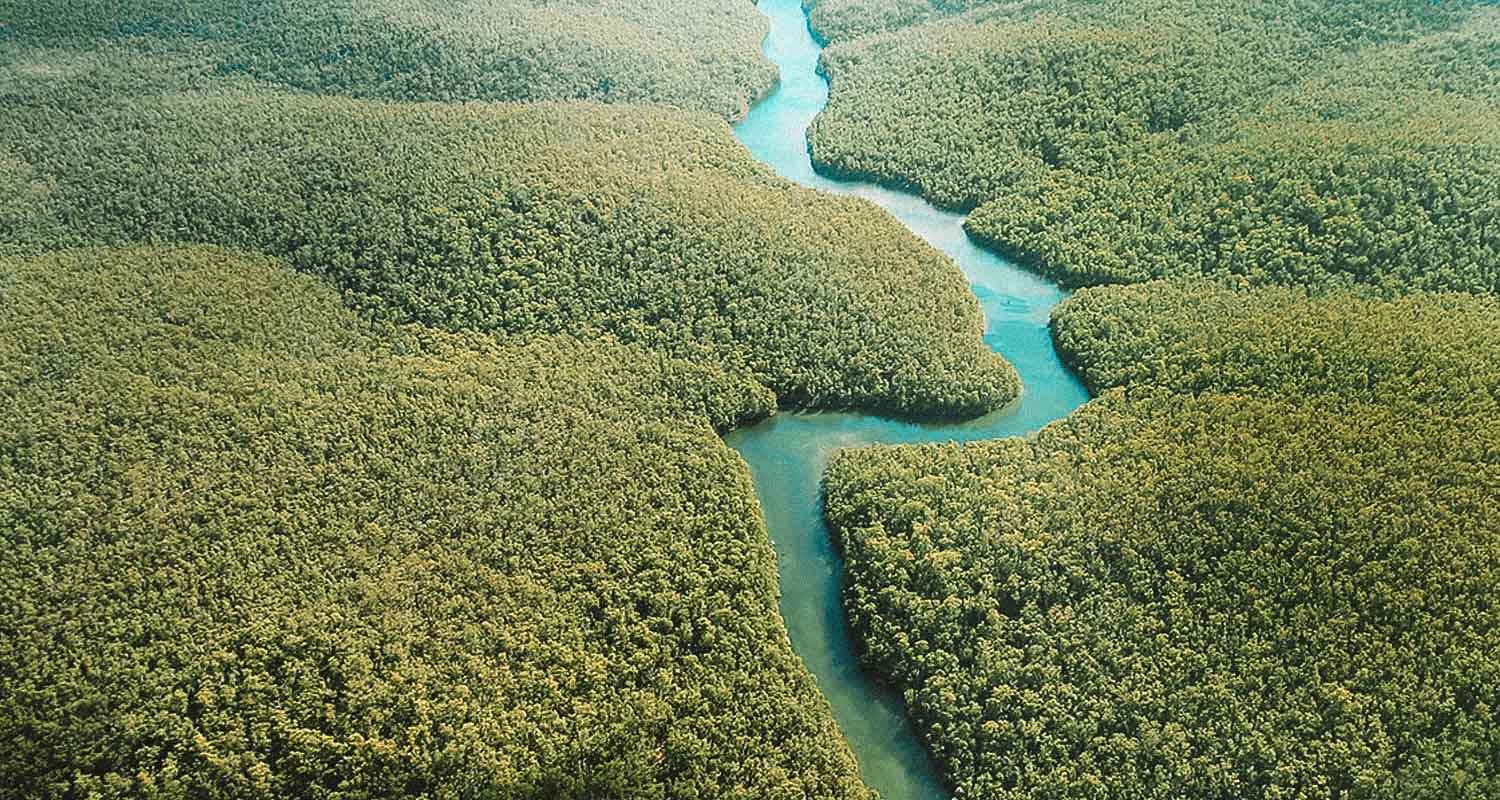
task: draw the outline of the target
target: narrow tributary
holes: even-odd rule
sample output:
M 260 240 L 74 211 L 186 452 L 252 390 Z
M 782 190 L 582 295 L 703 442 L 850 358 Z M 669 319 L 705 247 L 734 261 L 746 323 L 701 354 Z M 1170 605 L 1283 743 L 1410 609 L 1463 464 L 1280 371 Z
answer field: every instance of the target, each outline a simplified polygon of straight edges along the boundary
M 945 797 L 943 785 L 907 721 L 901 699 L 861 670 L 847 627 L 842 602 L 843 570 L 823 522 L 819 496 L 820 477 L 833 451 L 870 444 L 957 441 L 1024 435 L 1070 413 L 1088 398 L 1082 384 L 1060 363 L 1046 327 L 1051 309 L 1066 295 L 1061 289 L 972 244 L 962 229 L 963 216 L 936 209 L 917 196 L 866 183 L 831 180 L 815 173 L 806 148 L 805 130 L 829 99 L 827 82 L 815 71 L 821 49 L 810 33 L 800 0 L 761 0 L 759 7 L 771 23 L 763 52 L 780 68 L 780 88 L 753 108 L 734 131 L 754 156 L 791 181 L 829 193 L 858 196 L 874 202 L 957 263 L 967 277 L 987 316 L 986 343 L 1016 366 L 1025 386 L 1020 404 L 989 416 L 961 424 L 923 425 L 852 413 L 783 413 L 759 425 L 732 433 L 726 440 L 748 463 L 780 565 L 781 609 L 795 650 L 812 672 L 858 758 L 864 780 L 889 800 L 914 800 Z

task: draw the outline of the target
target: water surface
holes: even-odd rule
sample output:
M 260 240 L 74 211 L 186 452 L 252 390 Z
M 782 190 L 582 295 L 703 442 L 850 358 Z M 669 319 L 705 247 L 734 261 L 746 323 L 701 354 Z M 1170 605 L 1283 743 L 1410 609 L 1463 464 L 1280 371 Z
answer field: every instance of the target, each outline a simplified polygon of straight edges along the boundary
M 806 147 L 805 130 L 828 101 L 828 85 L 815 69 L 821 49 L 810 34 L 800 0 L 761 0 L 759 7 L 772 25 L 763 51 L 781 70 L 780 88 L 752 109 L 734 132 L 752 153 L 782 176 L 818 190 L 870 199 L 959 265 L 980 302 L 986 318 L 985 342 L 1015 365 L 1024 383 L 1022 401 L 1003 411 L 966 423 L 925 425 L 853 413 L 783 413 L 759 425 L 734 432 L 726 438 L 748 463 L 779 560 L 782 594 L 781 608 L 794 648 L 816 678 L 859 761 L 863 779 L 888 800 L 912 800 L 947 797 L 943 783 L 914 734 L 899 696 L 883 688 L 861 669 L 847 628 L 841 597 L 843 568 L 823 522 L 818 483 L 831 454 L 839 449 L 873 444 L 975 440 L 1027 434 L 1071 412 L 1088 398 L 1081 384 L 1059 361 L 1046 327 L 1051 310 L 1066 294 L 1058 287 L 973 244 L 962 229 L 963 216 L 934 208 L 917 196 L 867 183 L 831 180 L 814 172 Z

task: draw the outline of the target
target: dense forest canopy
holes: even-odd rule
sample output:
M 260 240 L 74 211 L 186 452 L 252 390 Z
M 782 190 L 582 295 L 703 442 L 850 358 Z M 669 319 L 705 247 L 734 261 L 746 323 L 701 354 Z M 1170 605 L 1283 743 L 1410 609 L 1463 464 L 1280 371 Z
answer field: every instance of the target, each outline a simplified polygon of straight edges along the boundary
M 1099 790 L 1120 798 L 1176 794 L 1201 798 L 1426 797 L 1489 798 L 1500 790 L 1500 621 L 1493 604 L 1500 576 L 1500 308 L 1492 298 L 1414 293 L 1396 299 L 1214 284 L 1198 280 L 1085 289 L 1059 306 L 1052 322 L 1060 353 L 1102 397 L 1028 441 L 851 451 L 837 457 L 826 478 L 828 518 L 846 552 L 851 577 L 845 603 L 871 663 L 903 688 L 926 741 L 963 797 L 1030 798 Z
M 789 404 L 829 407 L 856 405 L 916 416 L 971 415 L 1004 405 L 1017 394 L 1015 371 L 982 346 L 982 316 L 959 271 L 866 202 L 822 196 L 771 176 L 711 117 L 664 110 L 584 104 L 396 104 L 220 87 L 117 100 L 98 96 L 90 67 L 58 79 L 0 82 L 0 95 L 16 112 L 0 120 L 0 183 L 15 189 L 0 204 L 0 252 L 32 254 L 54 247 L 151 241 L 207 242 L 275 255 L 339 288 L 348 303 L 377 317 L 501 333 L 607 334 L 675 356 L 708 359 L 754 374 Z
M 1212 392 L 1297 397 L 1332 395 L 1374 404 L 1441 404 L 1457 412 L 1476 413 L 1500 404 L 1500 301 L 1463 294 L 1436 295 L 1416 293 L 1388 301 L 1344 294 L 1312 295 L 1303 290 L 1273 287 L 1251 289 L 1201 282 L 1155 282 L 1123 287 L 1101 287 L 1079 291 L 1053 311 L 1052 328 L 1059 353 L 1094 393 L 1117 387 L 1153 387 L 1186 394 Z
M 15 42 L 48 46 L 187 54 L 192 60 L 169 64 L 172 69 L 219 75 L 248 75 L 293 89 L 407 101 L 517 100 L 524 101 L 582 99 L 626 103 L 660 103 L 737 118 L 774 83 L 777 74 L 758 52 L 766 25 L 751 3 L 675 0 L 647 4 L 625 0 L 567 0 L 541 3 L 524 0 L 120 0 L 108 3 L 73 0 L 0 0 L 0 45 Z
M 850 755 L 787 640 L 776 609 L 776 569 L 745 467 L 710 427 L 770 413 L 774 399 L 752 380 L 628 347 L 549 336 L 500 344 L 487 337 L 366 324 L 342 308 L 336 292 L 275 262 L 214 249 L 81 250 L 0 262 L 0 528 L 7 538 L 0 554 L 0 729 L 0 780 L 15 797 L 380 797 L 866 797 Z
M 775 77 L 757 51 L 765 24 L 751 4 L 263 2 L 0 3 L 0 410 L 10 422 L 0 434 L 0 631 L 0 782 L 24 797 L 863 798 L 870 794 L 778 615 L 775 563 L 745 466 L 715 434 L 793 405 L 860 406 L 913 416 L 978 414 L 1015 398 L 1016 373 L 982 345 L 980 309 L 953 265 L 867 204 L 801 191 L 755 164 L 726 128 Z
M 999 4 L 1003 0 L 804 0 L 804 6 L 808 9 L 810 25 L 816 36 L 826 42 L 840 42 L 868 34 L 895 30 L 962 13 L 971 9 Z M 1029 8 L 1062 5 L 1058 0 L 1033 0 L 1017 4 Z
M 0 0 L 0 638 L 0 786 L 34 798 L 869 798 L 853 757 L 779 619 L 776 565 L 746 467 L 716 434 L 796 405 L 951 419 L 998 409 L 1021 391 L 1015 370 L 983 346 L 981 310 L 955 266 L 868 203 L 800 190 L 755 163 L 727 129 L 777 77 L 759 51 L 766 24 L 750 2 L 599 0 Z M 921 737 L 961 798 L 1163 797 L 1241 800 L 1500 797 L 1500 304 L 1500 132 L 1500 10 L 1477 0 L 1021 0 L 807 0 L 833 97 L 809 134 L 820 169 L 897 184 L 967 212 L 972 236 L 1070 286 L 1095 285 L 1057 308 L 1051 335 L 1098 399 L 1030 440 L 842 452 L 825 477 L 827 520 L 847 559 L 849 616 L 868 663 L 905 694 Z
M 834 97 L 810 134 L 815 159 L 824 169 L 910 185 L 941 204 L 977 209 L 968 223 L 973 235 L 1067 284 L 1080 285 L 1198 274 L 1240 275 L 1260 283 L 1349 285 L 1493 292 L 1500 287 L 1500 204 L 1500 10 L 1477 3 L 1408 1 L 1380 3 L 1137 0 L 1123 3 L 1028 3 L 985 6 L 963 15 L 840 43 L 823 54 Z
M 1329 397 L 1311 401 L 1204 394 L 1127 397 L 1116 390 L 1027 441 L 862 450 L 841 453 L 827 473 L 828 517 L 845 550 L 850 579 L 846 605 L 871 663 L 903 687 L 919 730 L 962 798 L 1173 797 L 1231 800 L 1418 797 L 1493 798 L 1500 790 L 1500 629 L 1493 605 L 1500 582 L 1500 431 L 1493 414 L 1456 417 L 1414 404 L 1394 408 Z

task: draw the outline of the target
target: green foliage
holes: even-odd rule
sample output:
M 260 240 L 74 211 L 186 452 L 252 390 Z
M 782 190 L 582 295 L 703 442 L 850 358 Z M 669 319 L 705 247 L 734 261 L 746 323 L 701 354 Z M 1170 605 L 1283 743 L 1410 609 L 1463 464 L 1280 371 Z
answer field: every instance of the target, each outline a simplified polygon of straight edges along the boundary
M 1381 3 L 1137 0 L 1125 3 L 990 5 L 951 19 L 838 44 L 824 53 L 834 98 L 811 132 L 814 158 L 831 172 L 876 178 L 917 188 L 940 204 L 975 210 L 968 227 L 977 238 L 1071 286 L 1201 274 L 1241 275 L 1257 282 L 1302 285 L 1360 284 L 1492 292 L 1500 287 L 1500 230 L 1494 223 L 1500 204 L 1499 12 L 1471 3 L 1397 1 Z
M 876 209 L 860 201 L 830 198 L 789 185 L 754 163 L 717 119 L 672 111 L 590 105 L 406 105 L 218 88 L 123 100 L 96 97 L 95 67 L 87 63 L 56 81 L 0 81 L 0 99 L 17 112 L 0 118 L 0 183 L 22 187 L 25 199 L 0 200 L 0 252 L 34 254 L 54 247 L 158 241 L 217 244 L 276 256 L 339 287 L 347 303 L 380 318 L 499 333 L 570 333 L 587 338 L 608 335 L 680 358 L 707 359 L 756 376 L 789 404 L 828 407 L 856 405 L 916 416 L 972 416 L 1013 399 L 1019 386 L 1010 366 L 982 346 L 982 316 L 959 271 Z
M 12 796 L 43 798 L 867 797 L 814 684 L 791 651 L 777 613 L 776 569 L 746 469 L 709 426 L 770 412 L 772 398 L 752 381 L 624 346 L 545 336 L 512 343 L 422 329 L 374 329 L 341 307 L 335 292 L 272 261 L 205 249 L 72 251 L 32 260 L 0 259 L 0 562 L 0 780 Z
M 846 553 L 850 579 L 845 602 L 871 664 L 903 688 L 923 736 L 963 797 L 1027 798 L 1065 796 L 1236 798 L 1491 798 L 1500 792 L 1500 618 L 1491 602 L 1500 586 L 1500 305 L 1492 298 L 1414 293 L 1392 299 L 1289 288 L 1232 286 L 1199 280 L 1092 288 L 1076 293 L 1053 312 L 1053 336 L 1063 357 L 1101 397 L 1029 442 L 1016 440 L 961 447 L 885 448 L 841 453 L 826 476 L 828 520 Z
M 847 555 L 850 618 L 872 664 L 904 689 L 919 730 L 963 798 L 1111 797 L 1276 798 L 1492 798 L 1500 794 L 1500 621 L 1493 604 L 1500 587 L 1500 429 L 1493 412 L 1458 416 L 1422 404 L 1372 405 L 1339 397 L 1127 396 L 1116 390 L 1027 441 L 849 451 L 837 456 L 826 478 L 828 519 Z
M 402 100 L 588 100 L 663 103 L 738 118 L 777 78 L 758 50 L 766 26 L 750 2 L 721 3 L 710 0 L 667 0 L 648 4 L 623 0 L 568 0 L 544 3 L 527 0 L 157 0 L 0 0 L 0 34 L 20 44 L 184 50 L 198 57 L 194 65 L 173 64 L 212 74 L 245 74 L 288 87 L 317 92 Z
M 800 191 L 757 167 L 710 113 L 585 104 L 413 104 L 407 101 L 580 99 L 668 104 L 734 118 L 773 78 L 757 51 L 763 24 L 749 4 L 576 2 L 33 1 L 0 1 L 0 394 L 0 747 L 0 785 L 20 796 L 44 798 L 864 798 L 870 794 L 778 619 L 775 563 L 743 463 L 714 435 L 790 404 L 871 407 L 909 415 L 970 415 L 1007 403 L 1019 390 L 1013 370 L 982 347 L 980 311 L 956 269 L 869 205 Z
M 868 34 L 898 29 L 960 13 L 973 8 L 994 4 L 999 0 L 803 0 L 808 11 L 810 26 L 816 35 L 825 42 L 840 42 Z M 1039 5 L 1036 0 L 1032 0 L 1027 6 Z
M 1437 291 L 1496 292 L 1500 287 L 1500 124 L 1495 105 L 1433 96 L 1386 96 L 1396 111 L 1389 120 L 1248 122 L 1217 143 L 1195 148 L 1165 148 L 1107 178 L 1055 172 L 1016 200 L 982 205 L 967 223 L 974 236 L 1029 262 L 1070 286 L 1198 274 L 1243 277 L 1256 283 L 1330 287 L 1369 285 L 1392 291 L 1414 288 Z
M 1500 302 L 1475 296 L 1414 294 L 1387 301 L 1338 294 L 1314 297 L 1301 290 L 1269 287 L 1257 289 L 1232 288 L 1204 282 L 1157 282 L 1125 287 L 1101 287 L 1078 292 L 1053 311 L 1052 330 L 1059 353 L 1095 394 L 1114 387 L 1155 387 L 1179 393 L 1211 392 L 1296 397 L 1331 395 L 1373 404 L 1400 405 L 1409 402 L 1446 407 L 1450 413 L 1490 413 L 1500 402 Z

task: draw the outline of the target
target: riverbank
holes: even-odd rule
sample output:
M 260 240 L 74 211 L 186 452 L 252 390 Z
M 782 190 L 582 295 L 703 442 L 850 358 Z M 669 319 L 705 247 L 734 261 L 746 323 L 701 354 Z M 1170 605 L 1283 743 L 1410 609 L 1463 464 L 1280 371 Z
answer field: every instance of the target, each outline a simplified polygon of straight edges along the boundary
M 782 611 L 794 648 L 815 677 L 860 762 L 863 779 L 889 800 L 947 797 L 943 783 L 913 732 L 899 696 L 877 682 L 860 665 L 856 645 L 850 637 L 842 602 L 843 568 L 823 522 L 820 479 L 834 451 L 880 443 L 968 441 L 1029 434 L 1071 412 L 1089 398 L 1085 388 L 1058 358 L 1047 326 L 1051 311 L 1067 292 L 973 243 L 963 229 L 964 216 L 936 208 L 915 195 L 869 183 L 836 180 L 817 173 L 808 154 L 805 131 L 828 101 L 828 85 L 817 69 L 821 47 L 811 34 L 799 0 L 763 0 L 758 6 L 771 22 L 763 53 L 781 69 L 778 87 L 733 129 L 754 156 L 784 177 L 819 191 L 863 198 L 889 212 L 917 236 L 952 259 L 963 270 L 986 316 L 985 344 L 1011 361 L 1023 380 L 1020 402 L 983 417 L 962 423 L 923 424 L 852 413 L 785 413 L 725 437 L 749 466 L 779 562 Z

